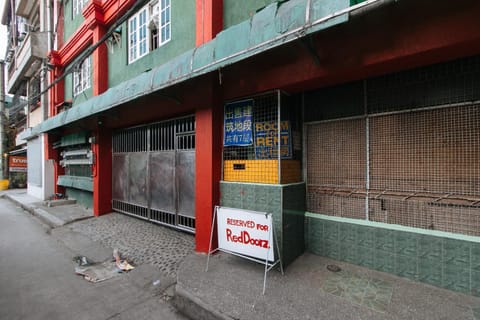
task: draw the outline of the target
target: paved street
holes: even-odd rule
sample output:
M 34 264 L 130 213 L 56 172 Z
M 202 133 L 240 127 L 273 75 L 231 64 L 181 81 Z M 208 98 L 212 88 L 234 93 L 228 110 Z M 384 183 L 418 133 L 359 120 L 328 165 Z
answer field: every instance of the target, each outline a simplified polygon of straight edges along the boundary
M 138 265 L 136 269 L 127 274 L 120 274 L 111 279 L 95 284 L 88 282 L 74 273 L 75 263 L 71 260 L 78 252 L 83 250 L 97 253 L 97 257 L 105 257 L 110 249 L 80 237 L 75 238 L 75 233 L 62 232 L 62 228 L 53 232 L 53 236 L 33 217 L 7 200 L 0 198 L 0 283 L 0 319 L 53 319 L 185 319 L 174 310 L 168 302 L 170 292 L 175 281 L 150 264 Z M 69 248 L 68 243 L 74 244 L 75 250 Z
M 170 305 L 174 305 L 193 319 L 203 320 L 222 319 L 283 319 L 287 320 L 320 319 L 419 319 L 455 319 L 480 320 L 480 298 L 436 287 L 308 253 L 302 255 L 286 269 L 283 277 L 279 272 L 269 271 L 266 294 L 261 294 L 264 266 L 226 254 L 212 255 L 209 270 L 205 272 L 206 255 L 194 253 L 194 239 L 192 235 L 117 213 L 113 213 L 96 218 L 75 205 L 50 207 L 20 190 L 10 190 L 0 194 L 0 225 L 0 319 L 136 319 L 186 319 Z M 104 261 L 112 258 L 112 250 L 114 246 L 137 267 L 130 272 L 96 284 L 89 283 L 74 273 L 73 256 L 84 255 L 94 261 Z M 326 267 L 331 264 L 337 264 L 343 270 L 334 274 Z M 44 222 L 51 227 L 42 227 Z
M 155 266 L 167 275 L 174 277 L 180 264 L 186 256 L 194 251 L 194 236 L 192 235 L 154 224 L 138 219 L 118 213 L 112 213 L 94 219 L 90 219 L 76 222 L 63 227 L 54 229 L 54 234 L 61 232 L 77 232 L 87 236 L 91 239 L 100 242 L 110 248 L 118 248 L 123 255 L 131 260 L 136 264 L 150 264 Z

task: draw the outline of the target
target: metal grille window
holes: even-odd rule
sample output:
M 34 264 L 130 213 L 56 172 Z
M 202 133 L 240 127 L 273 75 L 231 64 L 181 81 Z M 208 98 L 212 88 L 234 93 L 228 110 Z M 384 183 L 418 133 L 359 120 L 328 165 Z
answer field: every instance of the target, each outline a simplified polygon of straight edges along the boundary
M 295 108 L 295 104 L 292 99 L 279 91 L 276 91 L 242 100 L 232 102 L 225 104 L 224 123 L 223 178 L 226 181 L 268 183 L 276 184 L 297 182 L 301 181 L 301 145 L 299 141 L 301 136 L 299 121 L 299 108 Z
M 446 63 L 433 65 L 421 68 L 383 76 L 367 80 L 367 93 L 368 109 L 369 113 L 378 113 L 421 108 L 458 103 L 469 101 L 480 101 L 480 55 Z
M 328 111 L 306 111 L 305 114 L 316 114 L 319 121 L 306 123 L 307 169 L 307 207 L 309 211 L 333 215 L 480 236 L 480 103 L 471 101 L 480 100 L 480 56 L 367 80 L 363 82 L 364 93 L 351 100 L 349 106 L 336 111 L 337 120 L 322 116 Z M 316 93 L 316 105 L 321 110 L 336 107 L 332 99 L 324 99 L 329 95 Z M 352 91 L 352 84 L 335 88 L 336 94 L 345 95 Z M 368 111 L 361 116 L 349 117 L 352 109 Z M 315 107 L 307 92 L 305 102 L 306 109 Z
M 176 144 L 178 150 L 188 150 L 195 149 L 195 121 L 192 121 L 192 118 L 185 118 L 177 120 L 176 129 L 176 140 L 177 138 Z

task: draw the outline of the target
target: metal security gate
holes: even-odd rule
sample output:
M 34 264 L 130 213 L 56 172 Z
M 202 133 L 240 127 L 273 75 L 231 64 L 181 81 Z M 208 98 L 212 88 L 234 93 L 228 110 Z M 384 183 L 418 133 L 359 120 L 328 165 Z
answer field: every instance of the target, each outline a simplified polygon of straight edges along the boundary
M 195 198 L 195 120 L 194 116 L 189 116 L 147 125 L 124 129 L 115 132 L 113 136 L 113 184 L 112 205 L 114 210 L 155 222 L 191 232 L 195 232 L 195 216 L 194 212 Z

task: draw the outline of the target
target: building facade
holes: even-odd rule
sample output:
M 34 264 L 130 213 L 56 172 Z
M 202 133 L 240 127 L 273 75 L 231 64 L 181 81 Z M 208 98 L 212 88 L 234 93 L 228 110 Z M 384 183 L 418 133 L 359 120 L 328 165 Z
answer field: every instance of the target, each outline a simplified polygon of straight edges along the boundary
M 44 159 L 44 134 L 31 135 L 30 130 L 47 119 L 49 102 L 47 94 L 41 93 L 46 91 L 48 82 L 46 58 L 46 53 L 52 48 L 53 38 L 52 26 L 53 20 L 53 8 L 49 1 L 40 1 L 36 2 L 17 0 L 15 1 L 6 1 L 3 9 L 2 22 L 8 29 L 7 49 L 5 58 L 7 93 L 13 96 L 12 106 L 9 111 L 8 130 L 13 131 L 12 144 L 6 149 L 11 150 L 10 155 L 11 160 L 29 158 L 28 167 L 28 174 L 21 168 L 10 168 L 9 180 L 12 187 L 23 187 L 27 181 L 29 193 L 45 200 L 53 194 L 53 170 L 53 165 Z M 28 181 L 24 177 L 28 177 Z
M 480 5 L 470 1 L 431 3 L 424 1 L 343 1 L 291 0 L 286 2 L 187 0 L 183 1 L 73 0 L 59 4 L 62 21 L 56 28 L 64 37 L 49 54 L 51 80 L 49 118 L 31 130 L 31 134 L 45 134 L 46 160 L 54 163 L 55 191 L 77 199 L 99 216 L 113 210 L 196 234 L 196 251 L 208 251 L 214 207 L 218 205 L 271 213 L 285 265 L 307 250 L 318 254 L 474 295 L 480 287 L 479 160 L 480 31 L 476 25 Z

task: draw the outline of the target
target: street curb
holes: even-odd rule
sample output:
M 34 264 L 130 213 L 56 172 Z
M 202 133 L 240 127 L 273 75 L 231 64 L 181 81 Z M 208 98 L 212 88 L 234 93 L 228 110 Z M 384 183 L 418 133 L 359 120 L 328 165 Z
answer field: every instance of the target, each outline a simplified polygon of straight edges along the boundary
M 65 224 L 65 222 L 54 216 L 42 209 L 33 207 L 22 203 L 13 197 L 8 194 L 4 194 L 3 196 L 7 199 L 14 203 L 26 211 L 40 219 L 40 220 L 51 228 L 53 228 L 61 226 Z
M 36 209 L 33 209 L 35 215 L 38 217 L 53 228 L 61 226 L 66 224 L 67 223 L 53 215 L 42 209 L 38 208 L 34 208 Z
M 175 295 L 173 301 L 175 308 L 181 313 L 192 319 L 203 320 L 234 320 L 234 319 L 214 309 L 209 305 L 204 302 L 196 296 L 192 294 L 185 289 L 177 282 L 175 289 Z

